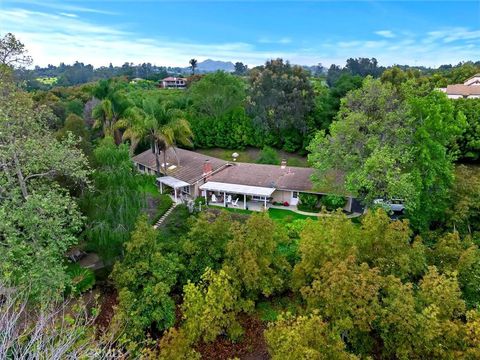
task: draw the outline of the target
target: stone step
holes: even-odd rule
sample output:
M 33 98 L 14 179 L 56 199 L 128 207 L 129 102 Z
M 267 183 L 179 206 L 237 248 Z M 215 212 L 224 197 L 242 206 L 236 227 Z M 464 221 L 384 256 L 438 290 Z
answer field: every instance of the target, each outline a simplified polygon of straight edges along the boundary
M 153 227 L 155 228 L 153 229 L 157 229 L 170 214 L 178 204 L 177 203 L 173 203 L 171 207 L 160 217 Z

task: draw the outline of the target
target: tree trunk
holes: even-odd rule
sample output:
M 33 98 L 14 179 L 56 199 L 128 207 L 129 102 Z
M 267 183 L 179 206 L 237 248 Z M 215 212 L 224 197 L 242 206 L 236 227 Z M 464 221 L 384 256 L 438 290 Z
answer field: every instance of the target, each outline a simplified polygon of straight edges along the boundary
M 163 149 L 164 165 L 164 174 L 167 175 L 167 170 L 166 155 L 166 149 Z
M 154 149 L 156 164 L 156 169 L 159 177 L 161 175 L 160 168 L 159 152 L 159 148 L 156 142 L 154 145 Z
M 113 132 L 114 139 L 115 143 L 117 146 L 121 144 L 122 140 L 122 136 L 120 130 L 118 129 L 114 129 Z
M 17 154 L 14 151 L 13 156 L 15 167 L 16 172 L 19 183 L 24 199 L 27 199 L 28 195 L 28 193 L 26 183 L 22 172 L 21 169 Z

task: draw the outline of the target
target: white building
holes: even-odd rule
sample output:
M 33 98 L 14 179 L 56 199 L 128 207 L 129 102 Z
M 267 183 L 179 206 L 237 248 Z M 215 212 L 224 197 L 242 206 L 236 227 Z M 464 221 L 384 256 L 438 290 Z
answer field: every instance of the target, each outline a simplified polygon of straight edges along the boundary
M 471 99 L 480 98 L 480 74 L 477 74 L 466 80 L 463 84 L 459 84 L 449 85 L 445 88 L 440 88 L 439 90 L 447 94 L 448 98 L 453 99 L 466 98 Z
M 162 88 L 173 89 L 185 89 L 186 87 L 187 80 L 186 78 L 174 77 L 168 77 L 162 80 L 161 79 L 160 85 Z

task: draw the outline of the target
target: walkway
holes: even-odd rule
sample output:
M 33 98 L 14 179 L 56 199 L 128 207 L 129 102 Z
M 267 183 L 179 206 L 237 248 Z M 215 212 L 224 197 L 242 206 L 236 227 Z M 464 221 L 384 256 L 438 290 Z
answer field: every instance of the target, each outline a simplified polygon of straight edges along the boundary
M 172 206 L 160 217 L 153 227 L 155 229 L 159 228 L 164 221 L 171 213 L 178 204 L 177 202 L 173 202 Z

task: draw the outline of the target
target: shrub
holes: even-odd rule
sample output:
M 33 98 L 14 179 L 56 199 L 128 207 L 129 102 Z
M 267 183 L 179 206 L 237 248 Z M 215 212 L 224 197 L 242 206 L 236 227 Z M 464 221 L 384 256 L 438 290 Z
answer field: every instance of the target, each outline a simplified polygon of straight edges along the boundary
M 346 204 L 346 200 L 343 196 L 335 195 L 331 194 L 333 195 L 326 195 L 321 198 L 321 201 L 322 205 L 326 207 L 328 211 L 333 211 L 339 208 L 343 208 Z
M 155 217 L 155 221 L 157 221 L 160 217 L 164 215 L 172 205 L 173 201 L 169 195 L 165 194 L 158 195 L 159 203 Z
M 202 205 L 202 206 L 206 204 L 206 201 L 204 197 L 202 196 L 200 196 L 195 199 L 195 206 L 197 206 Z
M 280 159 L 275 149 L 272 148 L 267 146 L 264 146 L 257 161 L 257 163 L 262 164 L 266 164 L 279 165 L 280 163 Z
M 66 274 L 70 277 L 71 281 L 70 285 L 67 289 L 67 293 L 79 294 L 91 289 L 95 283 L 95 275 L 92 269 L 82 268 L 78 263 L 72 263 L 67 266 Z
M 298 209 L 302 210 L 303 211 L 307 211 L 311 212 L 318 211 L 317 206 L 318 200 L 318 196 L 315 194 L 304 193 L 300 193 L 299 196 L 300 203 L 297 205 Z

